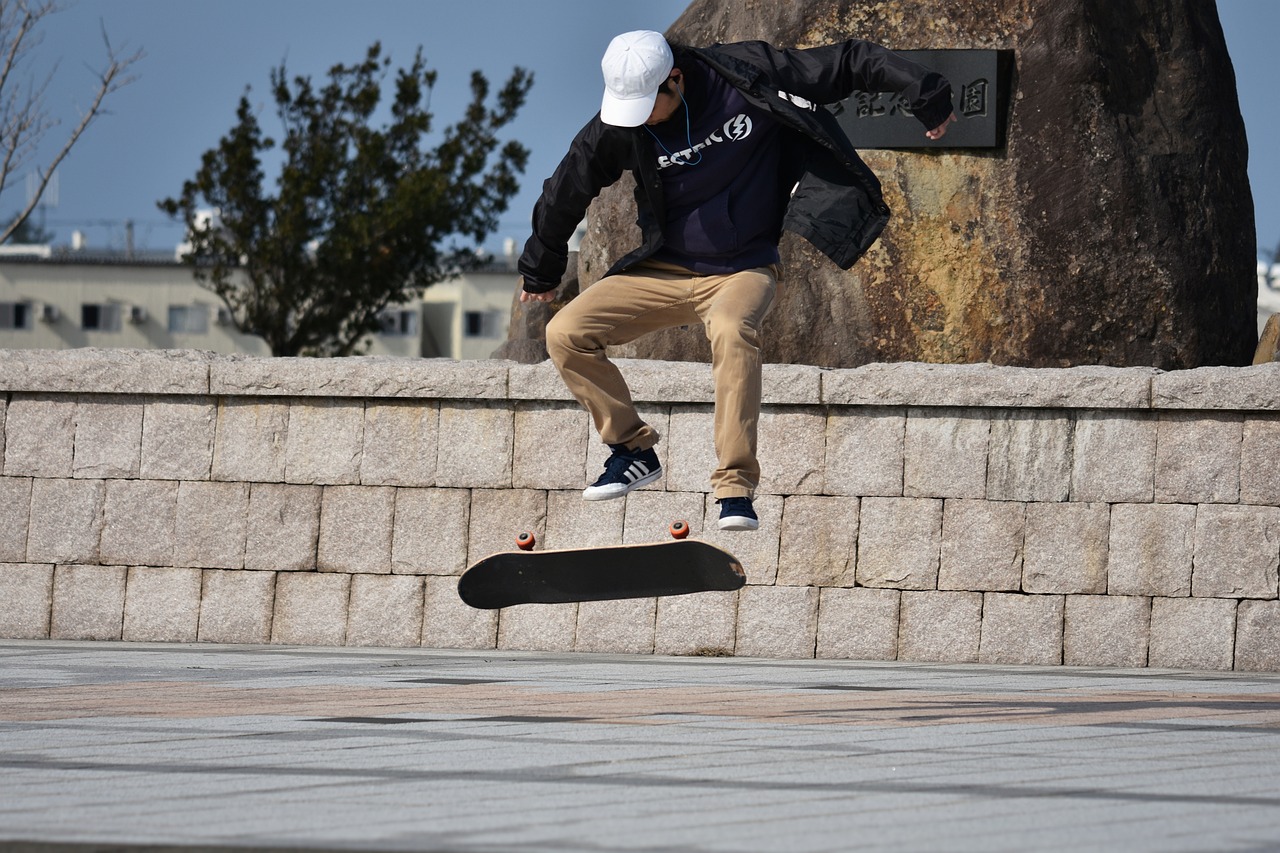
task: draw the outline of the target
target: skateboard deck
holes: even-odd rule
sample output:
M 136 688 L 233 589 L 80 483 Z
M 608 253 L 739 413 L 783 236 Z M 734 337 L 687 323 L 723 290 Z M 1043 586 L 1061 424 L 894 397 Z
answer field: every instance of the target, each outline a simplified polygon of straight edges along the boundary
M 458 594 L 465 603 L 478 609 L 495 609 L 519 604 L 542 603 L 548 604 L 678 595 L 710 591 L 732 591 L 744 586 L 746 578 L 741 564 L 733 555 L 701 541 L 682 540 L 676 541 L 595 548 L 503 552 L 486 557 L 469 568 L 459 579 Z

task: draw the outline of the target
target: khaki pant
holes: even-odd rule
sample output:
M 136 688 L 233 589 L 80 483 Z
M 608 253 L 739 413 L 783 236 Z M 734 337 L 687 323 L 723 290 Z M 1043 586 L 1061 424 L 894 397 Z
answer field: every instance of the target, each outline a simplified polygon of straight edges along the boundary
M 714 437 L 719 466 L 711 478 L 715 498 L 751 497 L 759 481 L 760 470 L 756 454 L 761 391 L 760 327 L 773 302 L 777 287 L 777 268 L 759 268 L 726 275 L 701 275 L 671 264 L 649 262 L 593 284 L 557 313 L 546 329 L 546 348 L 570 391 L 590 413 L 603 442 L 638 449 L 653 447 L 660 435 L 639 417 L 620 371 L 606 358 L 605 347 L 628 343 L 645 334 L 665 328 L 702 323 L 711 345 L 715 398 Z

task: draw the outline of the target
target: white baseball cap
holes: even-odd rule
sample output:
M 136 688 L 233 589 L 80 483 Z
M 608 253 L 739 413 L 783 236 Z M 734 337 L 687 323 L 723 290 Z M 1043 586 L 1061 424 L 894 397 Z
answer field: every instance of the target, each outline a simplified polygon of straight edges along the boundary
M 664 37 L 658 32 L 644 30 L 629 32 L 616 36 L 609 44 L 601 63 L 605 86 L 600 118 L 606 124 L 628 127 L 634 127 L 644 124 L 652 112 L 660 86 L 667 78 L 674 65 L 672 52 Z

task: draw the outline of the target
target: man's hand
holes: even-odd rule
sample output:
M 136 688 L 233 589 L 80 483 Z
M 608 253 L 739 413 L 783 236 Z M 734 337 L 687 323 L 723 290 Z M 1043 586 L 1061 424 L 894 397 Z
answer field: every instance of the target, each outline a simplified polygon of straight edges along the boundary
M 942 124 L 926 132 L 926 136 L 932 140 L 937 140 L 945 136 L 949 124 L 958 119 L 953 112 Z
M 555 297 L 555 290 L 539 293 L 532 293 L 523 289 L 524 281 L 522 278 L 522 289 L 520 295 L 520 303 L 539 302 L 548 303 L 553 301 Z

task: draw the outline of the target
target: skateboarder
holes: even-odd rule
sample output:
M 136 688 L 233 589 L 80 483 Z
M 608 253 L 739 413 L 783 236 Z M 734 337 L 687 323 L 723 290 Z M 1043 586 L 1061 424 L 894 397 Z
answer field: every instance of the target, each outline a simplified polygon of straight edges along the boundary
M 587 500 L 614 499 L 662 476 L 654 446 L 660 435 L 639 417 L 621 374 L 605 356 L 605 349 L 659 329 L 701 322 L 710 341 L 715 392 L 714 438 L 719 464 L 711 479 L 723 530 L 754 530 L 760 525 L 751 500 L 761 474 L 756 455 L 761 389 L 761 324 L 772 304 L 780 276 L 778 243 L 784 226 L 809 240 L 845 270 L 872 245 L 890 215 L 875 177 L 861 161 L 831 113 L 818 105 L 839 102 L 857 91 L 900 91 L 930 139 L 942 138 L 953 119 L 950 85 L 943 77 L 869 42 L 854 40 L 806 50 L 780 50 L 758 41 L 697 48 L 671 45 L 656 31 L 635 31 L 614 37 L 601 61 L 605 86 L 601 110 L 577 135 L 533 208 L 532 233 L 519 262 L 523 301 L 551 301 L 565 271 L 568 240 L 598 193 L 629 171 L 634 175 L 643 243 L 555 315 L 545 330 L 548 352 L 570 390 L 591 415 L 601 437 L 613 450 L 602 476 L 582 493 Z

